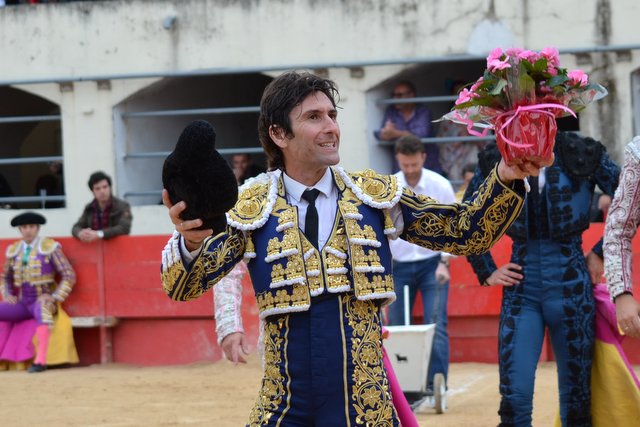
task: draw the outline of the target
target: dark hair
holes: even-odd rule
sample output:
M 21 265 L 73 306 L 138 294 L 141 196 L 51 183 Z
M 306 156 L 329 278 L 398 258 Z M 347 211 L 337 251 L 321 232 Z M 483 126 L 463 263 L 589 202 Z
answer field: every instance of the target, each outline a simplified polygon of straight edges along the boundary
M 401 137 L 396 140 L 394 150 L 395 154 L 413 155 L 417 153 L 423 153 L 425 152 L 423 143 L 420 139 L 414 135 L 406 135 Z
M 416 87 L 415 86 L 411 81 L 407 80 L 400 80 L 394 85 L 394 89 L 398 87 L 399 86 L 404 86 L 408 87 L 411 92 L 415 94 L 417 93 Z
M 90 175 L 88 183 L 89 189 L 93 191 L 93 186 L 99 182 L 103 180 L 107 180 L 110 188 L 112 184 L 111 178 L 108 175 L 101 171 L 96 171 L 98 172 L 95 172 Z
M 259 139 L 267 158 L 269 169 L 284 169 L 284 158 L 281 150 L 270 137 L 269 130 L 272 126 L 276 126 L 289 138 L 293 137 L 289 115 L 293 108 L 300 104 L 308 95 L 314 92 L 322 92 L 328 97 L 335 108 L 340 97 L 335 83 L 329 79 L 325 79 L 307 72 L 289 71 L 275 78 L 264 90 L 260 105 L 261 109 L 258 124 Z

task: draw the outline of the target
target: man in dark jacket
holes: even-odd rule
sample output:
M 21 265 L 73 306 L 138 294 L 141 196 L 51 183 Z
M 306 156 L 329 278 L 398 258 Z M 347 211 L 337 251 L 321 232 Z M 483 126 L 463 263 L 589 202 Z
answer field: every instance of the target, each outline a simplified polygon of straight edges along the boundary
M 121 235 L 125 235 L 130 233 L 132 218 L 131 209 L 129 203 L 123 200 L 112 196 L 111 185 L 111 178 L 103 172 L 99 171 L 92 174 L 89 179 L 88 185 L 94 195 L 94 200 L 85 206 L 84 210 L 81 216 L 72 228 L 72 233 L 74 237 L 84 242 L 91 242 L 98 239 L 109 239 Z

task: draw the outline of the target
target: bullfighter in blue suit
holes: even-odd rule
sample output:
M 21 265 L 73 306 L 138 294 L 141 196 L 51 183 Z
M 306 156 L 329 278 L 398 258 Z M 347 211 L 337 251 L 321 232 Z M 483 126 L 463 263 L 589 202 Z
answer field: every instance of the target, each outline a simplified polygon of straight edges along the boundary
M 209 290 L 243 258 L 247 260 L 264 331 L 264 374 L 261 391 L 249 418 L 248 425 L 325 426 L 365 425 L 398 426 L 398 418 L 391 400 L 387 375 L 383 366 L 381 308 L 395 298 L 388 238 L 399 237 L 435 250 L 461 254 L 486 252 L 505 231 L 522 208 L 524 193 L 523 176 L 539 173 L 537 164 L 510 168 L 500 162 L 481 186 L 476 199 L 464 204 L 442 204 L 404 188 L 394 178 L 369 171 L 350 173 L 337 166 L 340 131 L 337 120 L 335 83 L 307 73 L 288 72 L 273 80 L 263 94 L 258 130 L 272 170 L 242 186 L 235 206 L 227 213 L 227 226 L 220 230 L 198 230 L 203 221 L 180 218 L 185 202 L 172 203 L 165 191 L 163 197 L 176 231 L 163 252 L 162 279 L 166 293 L 175 300 L 191 300 Z
M 511 261 L 498 269 L 490 253 L 467 256 L 480 282 L 484 286 L 504 285 L 499 330 L 500 393 L 502 397 L 499 412 L 502 426 L 530 426 L 535 373 L 547 327 L 557 362 L 562 426 L 591 426 L 590 403 L 591 364 L 594 339 L 594 302 L 592 285 L 600 282 L 603 272 L 602 239 L 584 256 L 582 246 L 582 234 L 589 226 L 589 213 L 595 185 L 612 196 L 618 184 L 619 168 L 609 157 L 603 145 L 594 139 L 582 137 L 575 133 L 561 132 L 556 136 L 555 160 L 552 166 L 542 170 L 539 176 L 530 178 L 531 189 L 521 213 L 507 232 L 513 241 Z M 471 200 L 483 178 L 500 156 L 493 143 L 481 154 L 478 169 L 466 192 L 464 200 Z

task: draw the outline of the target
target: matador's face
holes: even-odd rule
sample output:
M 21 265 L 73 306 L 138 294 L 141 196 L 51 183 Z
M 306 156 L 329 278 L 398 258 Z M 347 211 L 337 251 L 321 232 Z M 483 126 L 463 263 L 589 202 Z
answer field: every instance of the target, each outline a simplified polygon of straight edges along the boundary
M 40 226 L 36 224 L 28 224 L 24 225 L 20 225 L 18 228 L 22 236 L 22 239 L 28 244 L 34 241 L 38 234 Z

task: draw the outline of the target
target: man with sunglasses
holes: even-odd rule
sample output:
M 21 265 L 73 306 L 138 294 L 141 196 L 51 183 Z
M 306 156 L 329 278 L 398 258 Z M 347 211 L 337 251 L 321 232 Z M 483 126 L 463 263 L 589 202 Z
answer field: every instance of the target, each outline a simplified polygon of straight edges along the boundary
M 380 129 L 374 132 L 375 137 L 383 141 L 394 141 L 401 137 L 411 135 L 421 138 L 429 137 L 431 133 L 431 112 L 425 105 L 412 102 L 398 102 L 400 103 L 390 105 L 385 112 Z M 396 84 L 392 92 L 391 96 L 401 101 L 408 99 L 415 98 L 417 93 L 413 83 L 406 80 L 402 80 Z M 437 144 L 425 144 L 425 152 L 427 156 L 425 164 L 425 168 L 441 173 L 442 169 L 439 160 L 439 148 Z

